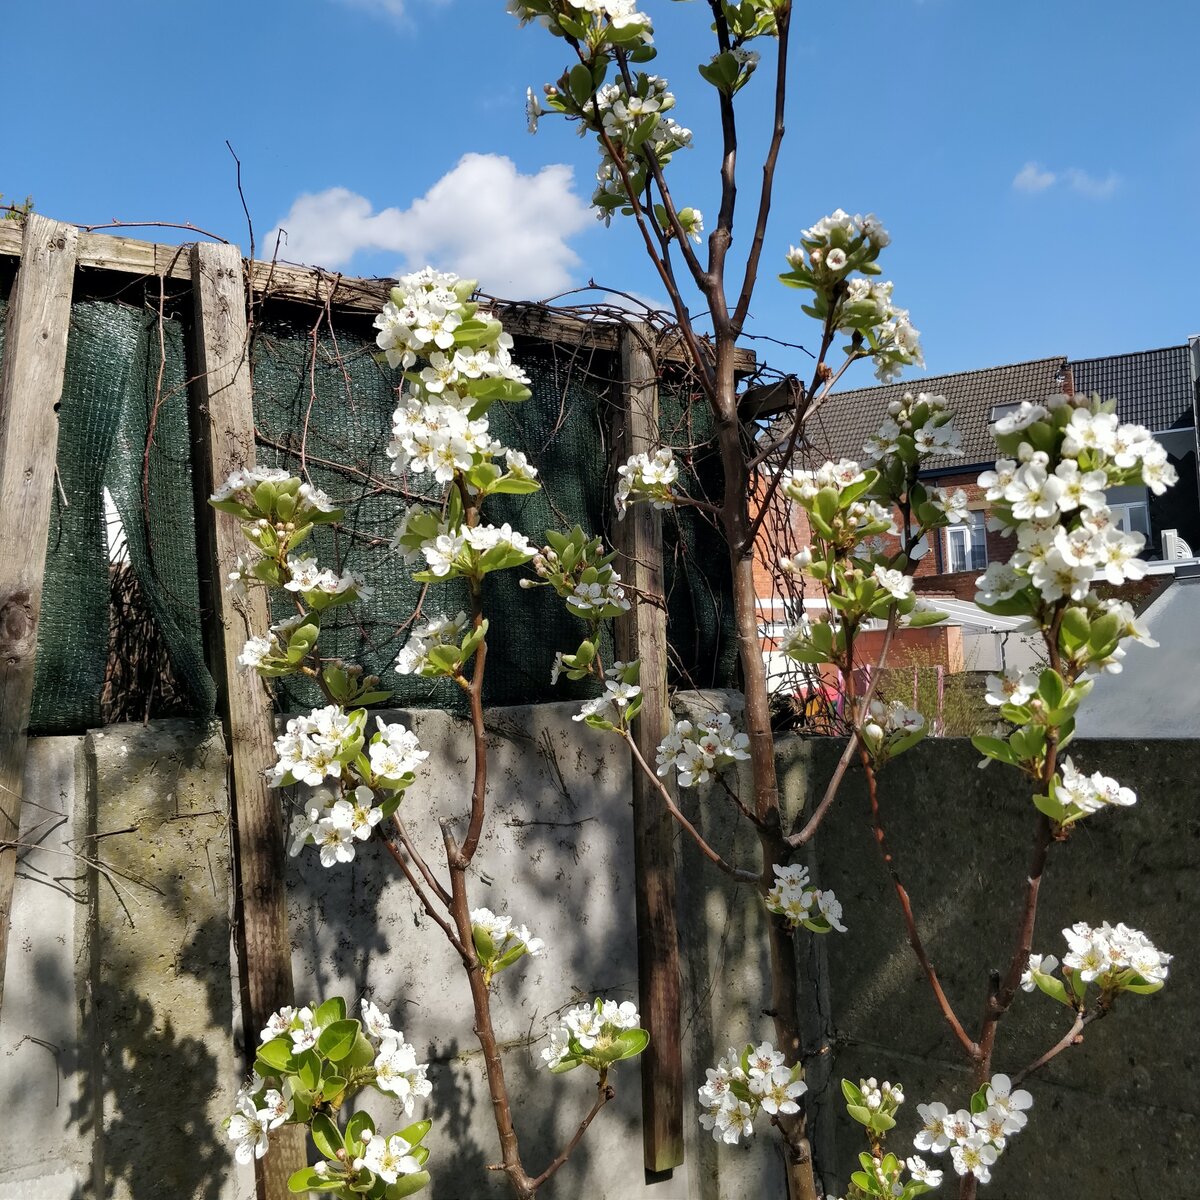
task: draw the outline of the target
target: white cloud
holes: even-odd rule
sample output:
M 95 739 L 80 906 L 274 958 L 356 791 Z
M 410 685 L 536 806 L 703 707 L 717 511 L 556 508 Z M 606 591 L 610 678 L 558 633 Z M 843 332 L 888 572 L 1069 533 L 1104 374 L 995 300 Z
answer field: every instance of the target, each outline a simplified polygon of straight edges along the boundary
M 343 5 L 385 18 L 397 24 L 411 25 L 410 0 L 337 0 Z M 442 5 L 448 0 L 418 0 L 418 6 L 425 4 Z
M 1076 168 L 1068 168 L 1062 175 L 1072 189 L 1093 199 L 1104 199 L 1112 195 L 1118 187 L 1120 180 L 1115 172 L 1109 172 L 1107 176 L 1100 178 L 1092 176 L 1086 171 Z
M 1053 172 L 1043 169 L 1036 163 L 1031 161 L 1025 164 L 1014 179 L 1012 185 L 1016 190 L 1033 193 L 1040 192 L 1053 185 L 1056 181 L 1056 176 Z
M 1114 171 L 1102 178 L 1093 176 L 1083 169 L 1073 167 L 1057 172 L 1044 168 L 1034 161 L 1026 163 L 1013 179 L 1012 187 L 1016 190 L 1032 194 L 1039 193 L 1059 184 L 1091 199 L 1106 199 L 1114 193 L 1120 184 L 1120 178 Z
M 573 189 L 573 170 L 565 164 L 549 165 L 533 175 L 522 175 L 510 159 L 501 155 L 470 153 L 405 210 L 393 206 L 374 213 L 370 200 L 341 186 L 300 196 L 264 244 L 273 245 L 278 228 L 287 231 L 280 258 L 331 268 L 343 268 L 361 251 L 383 251 L 399 255 L 401 269 L 412 270 L 428 264 L 479 280 L 486 291 L 516 298 L 545 297 L 570 287 L 580 259 L 567 241 L 590 223 L 590 210 Z

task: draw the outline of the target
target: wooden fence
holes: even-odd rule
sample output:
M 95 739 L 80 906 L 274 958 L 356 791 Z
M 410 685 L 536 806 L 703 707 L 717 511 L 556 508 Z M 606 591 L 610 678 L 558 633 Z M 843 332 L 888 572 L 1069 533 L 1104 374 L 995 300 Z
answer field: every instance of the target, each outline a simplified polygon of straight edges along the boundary
M 3 987 L 47 539 L 56 477 L 57 422 L 75 281 L 152 279 L 192 286 L 190 397 L 196 519 L 206 646 L 230 757 L 240 971 L 247 1045 L 252 1047 L 268 1014 L 294 999 L 284 896 L 282 807 L 265 786 L 264 772 L 273 762 L 273 713 L 267 692 L 238 682 L 235 659 L 248 631 L 269 624 L 264 591 L 234 600 L 218 585 L 233 568 L 240 546 L 234 523 L 217 519 L 205 498 L 232 470 L 254 465 L 255 444 L 248 314 L 266 297 L 353 314 L 378 310 L 391 281 L 358 279 L 274 263 L 246 262 L 233 244 L 163 245 L 92 233 L 33 214 L 21 222 L 0 222 L 0 256 L 20 260 L 9 306 L 0 395 L 0 1004 Z M 642 1068 L 645 1167 L 656 1175 L 682 1163 L 683 1072 L 680 1053 L 679 968 L 672 823 L 634 775 L 640 1009 L 653 1038 Z M 581 319 L 533 306 L 504 306 L 505 327 L 518 336 L 608 353 L 618 362 L 616 443 L 623 455 L 653 446 L 658 440 L 657 406 L 659 361 L 676 355 L 659 347 L 647 326 Z M 637 600 L 617 631 L 621 658 L 641 657 L 645 699 L 637 738 L 649 758 L 668 722 L 661 520 L 641 507 L 619 527 L 623 569 Z M 286 1179 L 304 1151 L 295 1137 L 270 1156 L 271 1176 L 259 1175 L 260 1196 L 286 1196 Z

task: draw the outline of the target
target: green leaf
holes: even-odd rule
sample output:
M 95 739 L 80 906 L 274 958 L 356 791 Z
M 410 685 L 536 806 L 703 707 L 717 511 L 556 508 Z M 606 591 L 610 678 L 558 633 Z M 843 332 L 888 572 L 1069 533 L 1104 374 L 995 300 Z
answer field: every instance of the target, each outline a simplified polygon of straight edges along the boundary
M 866 1106 L 857 1104 L 848 1104 L 847 1109 L 848 1115 L 857 1122 L 865 1126 L 869 1126 L 871 1121 L 871 1112 Z
M 562 1074 L 570 1071 L 581 1065 L 580 1060 L 573 1057 L 568 1057 L 549 1067 L 550 1072 L 554 1074 Z
M 1041 794 L 1034 794 L 1033 799 L 1036 808 L 1055 821 L 1062 822 L 1066 814 L 1067 810 L 1063 803 L 1052 796 Z
M 314 1013 L 314 1023 L 317 1027 L 323 1029 L 335 1022 L 345 1020 L 347 1011 L 345 999 L 341 997 L 331 997 L 319 1006 Z
M 482 926 L 474 925 L 472 929 L 473 940 L 479 960 L 486 965 L 492 962 L 495 957 L 496 949 L 494 942 L 490 935 Z
M 815 499 L 815 510 L 827 524 L 831 524 L 839 509 L 839 493 L 835 488 L 825 487 L 820 489 Z
M 1055 976 L 1040 972 L 1032 972 L 1032 977 L 1035 984 L 1043 993 L 1067 1007 L 1074 1007 L 1063 982 Z
M 514 964 L 522 957 L 526 954 L 526 947 L 524 943 L 517 943 L 514 947 L 501 956 L 495 963 L 495 969 L 498 971 L 506 969 Z
M 490 490 L 491 494 L 504 494 L 517 495 L 530 494 L 540 490 L 541 486 L 536 480 L 519 477 L 504 476 L 491 486 Z
M 1139 983 L 1129 982 L 1122 985 L 1122 990 L 1128 991 L 1137 994 L 1148 995 L 1153 994 L 1161 990 L 1164 986 L 1164 981 L 1155 981 L 1153 982 L 1145 982 Z
M 312 1118 L 310 1128 L 314 1143 L 325 1158 L 331 1161 L 338 1161 L 338 1153 L 346 1148 L 341 1134 L 333 1120 L 323 1113 L 315 1113 Z
M 288 1179 L 288 1190 L 293 1193 L 303 1193 L 313 1190 L 331 1190 L 335 1187 L 341 1187 L 341 1180 L 332 1180 L 325 1176 L 318 1174 L 313 1168 L 307 1167 L 293 1173 Z
M 1060 625 L 1060 638 L 1068 650 L 1073 650 L 1087 643 L 1091 633 L 1091 624 L 1085 609 L 1078 607 L 1068 607 L 1063 613 Z
M 470 381 L 470 395 L 477 400 L 490 403 L 499 400 L 513 402 L 521 402 L 526 400 L 532 395 L 528 387 L 513 380 L 497 378 L 486 378 Z
M 351 1019 L 336 1021 L 323 1030 L 318 1039 L 317 1046 L 319 1052 L 332 1062 L 340 1062 L 350 1053 L 354 1046 L 361 1027 L 359 1021 Z
M 259 1046 L 257 1053 L 257 1058 L 263 1061 L 274 1071 L 293 1071 L 295 1067 L 295 1057 L 292 1051 L 292 1044 L 289 1038 L 282 1037 L 272 1039 Z
M 321 1059 L 315 1051 L 311 1049 L 303 1052 L 295 1058 L 295 1072 L 307 1090 L 314 1091 L 319 1088 L 322 1076 L 321 1065 Z
M 1006 741 L 998 738 L 980 735 L 975 735 L 971 740 L 974 747 L 987 757 L 1013 765 L 1017 764 L 1018 760 L 1012 749 Z
M 619 1048 L 620 1052 L 612 1061 L 619 1061 L 635 1057 L 643 1052 L 649 1044 L 649 1035 L 647 1031 L 640 1028 L 623 1030 L 614 1041 L 614 1048 Z
M 446 674 L 453 674 L 460 664 L 461 658 L 461 653 L 458 647 L 450 645 L 432 646 L 427 653 L 428 661 Z
M 933 625 L 948 619 L 949 614 L 943 612 L 930 610 L 916 610 L 909 615 L 906 622 L 908 628 L 920 628 Z
M 363 1132 L 369 1132 L 374 1135 L 376 1128 L 372 1118 L 367 1112 L 359 1111 L 353 1114 L 348 1122 L 345 1134 L 346 1148 L 352 1157 L 360 1157 L 364 1143 Z
M 400 1177 L 395 1184 L 389 1185 L 384 1193 L 387 1200 L 398 1200 L 414 1194 L 427 1186 L 430 1181 L 430 1175 L 425 1170 Z
M 850 1104 L 862 1105 L 863 1101 L 863 1096 L 861 1090 L 858 1086 L 847 1079 L 843 1078 L 841 1081 L 841 1089 L 846 1102 Z
M 359 1070 L 373 1063 L 376 1056 L 375 1048 L 368 1038 L 360 1031 L 350 1052 L 342 1059 L 343 1069 L 351 1071 Z
M 1044 701 L 1047 707 L 1051 709 L 1057 709 L 1061 704 L 1066 691 L 1066 684 L 1060 675 L 1052 668 L 1047 668 L 1041 673 L 1038 690 L 1038 694 Z
M 417 1146 L 424 1138 L 432 1127 L 432 1121 L 427 1119 L 415 1123 L 398 1132 L 399 1134 L 410 1146 Z
M 593 82 L 591 72 L 583 63 L 578 63 L 571 68 L 568 79 L 570 91 L 577 104 L 581 107 L 590 100 L 593 90 Z

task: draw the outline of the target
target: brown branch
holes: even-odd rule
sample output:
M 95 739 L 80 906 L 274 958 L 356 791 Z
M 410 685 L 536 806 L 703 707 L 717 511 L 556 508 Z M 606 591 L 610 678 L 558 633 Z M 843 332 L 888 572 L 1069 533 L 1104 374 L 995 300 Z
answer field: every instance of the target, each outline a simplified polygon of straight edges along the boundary
M 451 898 L 450 894 L 437 879 L 423 857 L 415 847 L 400 816 L 398 811 L 393 814 L 393 823 L 405 851 L 411 861 L 416 865 L 422 876 L 437 896 L 445 905 L 449 906 Z
M 742 287 L 731 322 L 734 335 L 738 336 L 747 316 L 757 276 L 771 205 L 776 166 L 785 131 L 785 112 L 788 50 L 790 21 L 790 8 L 786 6 L 776 10 L 778 50 L 772 137 L 763 166 L 763 177 L 756 223 L 751 246 L 747 259 Z
M 635 192 L 628 169 L 623 159 L 617 155 L 616 148 L 602 127 L 598 131 L 598 136 L 619 172 L 637 224 L 650 258 L 666 289 L 683 337 L 700 377 L 701 385 L 710 401 L 715 404 L 715 386 L 710 365 L 702 351 L 688 312 L 672 270 L 668 269 L 655 247 L 651 228 L 658 229 L 652 213 L 648 214 Z
M 706 858 L 737 882 L 756 884 L 760 882 L 760 874 L 736 867 L 725 860 L 707 841 L 676 805 L 668 790 L 646 761 L 628 730 L 621 730 L 621 735 L 627 742 L 634 758 L 643 773 L 660 795 L 673 818 L 690 836 Z
M 733 790 L 722 775 L 717 775 L 716 779 L 730 800 L 741 814 L 754 825 L 761 827 L 762 823 L 755 812 L 749 808 Z
M 784 464 L 790 462 L 798 440 L 803 423 L 818 407 L 848 368 L 860 355 L 848 355 L 838 371 L 826 380 L 824 388 L 817 394 L 817 386 L 823 375 L 824 360 L 836 332 L 831 326 L 836 304 L 831 310 L 815 368 L 813 381 L 808 390 L 798 395 L 794 421 L 784 452 Z M 751 523 L 746 538 L 747 548 L 752 548 L 756 537 L 767 516 L 771 502 L 782 481 L 783 473 L 781 468 L 770 476 L 757 514 Z M 764 456 L 759 454 L 752 462 L 756 466 Z
M 988 1077 L 999 1022 L 1012 1004 L 1030 956 L 1036 922 L 1040 889 L 1052 838 L 1052 826 L 1049 817 L 1039 811 L 1035 825 L 1032 859 L 1026 883 L 1025 898 L 1017 933 L 1016 946 L 1006 974 L 999 983 L 994 983 L 989 990 L 976 1057 L 977 1082 L 982 1083 Z
M 489 988 L 475 950 L 466 887 L 466 861 L 447 820 L 441 823 L 446 856 L 450 871 L 452 898 L 450 911 L 464 948 L 462 956 L 471 993 L 474 1016 L 474 1030 L 484 1058 L 486 1080 L 502 1156 L 501 1167 L 519 1200 L 529 1200 L 534 1194 L 533 1180 L 524 1168 L 502 1061 L 491 1013 Z
M 917 928 L 911 902 L 900 876 L 882 824 L 876 777 L 870 755 L 864 746 L 860 746 L 860 755 L 866 777 L 875 837 L 900 902 L 910 944 L 931 986 L 940 1010 L 967 1054 L 974 1060 L 979 1055 L 979 1048 L 967 1033 L 955 1013 L 945 993 L 935 968 L 925 948 Z
M 722 128 L 721 199 L 717 223 L 709 240 L 710 252 L 709 277 L 715 279 L 723 274 L 724 258 L 731 240 L 736 206 L 736 164 L 738 141 L 732 93 L 718 88 L 718 102 Z M 729 30 L 721 0 L 708 0 L 713 14 L 719 52 L 724 53 L 731 49 Z
M 1060 1054 L 1071 1046 L 1082 1042 L 1082 1031 L 1089 1025 L 1107 1015 L 1110 1010 L 1106 1008 L 1101 1008 L 1090 1011 L 1077 1013 L 1075 1021 L 1066 1034 L 1047 1051 L 1016 1074 L 1012 1080 L 1013 1087 L 1018 1085 L 1030 1075 L 1039 1070 Z
M 607 1068 L 600 1071 L 596 1100 L 581 1122 L 571 1139 L 545 1170 L 532 1181 L 532 1190 L 536 1190 L 549 1180 L 568 1159 L 601 1109 L 615 1097 L 615 1088 L 607 1082 Z
M 93 225 L 76 225 L 82 232 L 87 233 L 108 229 L 135 228 L 173 228 L 198 233 L 219 243 L 230 244 L 227 239 L 203 229 L 189 222 L 180 223 L 159 221 L 135 222 L 115 220 L 109 223 Z
M 791 834 L 786 840 L 790 847 L 797 848 L 807 843 L 813 838 L 835 799 L 856 748 L 860 746 L 860 733 L 861 721 L 857 721 L 826 789 L 824 796 L 807 823 L 798 831 Z M 879 656 L 878 667 L 882 668 L 886 661 L 897 626 L 897 610 L 894 604 L 890 609 L 888 623 Z M 874 671 L 861 700 L 861 712 L 865 715 L 876 690 L 882 672 Z
M 644 157 L 650 175 L 657 187 L 672 230 L 679 244 L 681 254 L 690 271 L 697 286 L 706 296 L 713 277 L 705 270 L 689 244 L 689 238 L 680 220 L 663 173 L 662 167 L 654 153 L 645 153 Z M 635 94 L 636 88 L 628 64 L 627 56 L 623 50 L 616 48 L 614 57 L 630 95 Z M 600 113 L 597 106 L 596 113 L 598 119 Z
M 249 240 L 249 258 L 252 263 L 255 258 L 256 245 L 252 217 L 243 190 L 241 174 L 241 161 L 227 138 L 225 143 L 235 163 L 235 169 L 236 187 L 247 224 Z M 250 288 L 250 308 L 253 309 L 253 287 L 251 279 Z
M 389 841 L 386 837 L 382 837 L 383 844 L 396 862 L 416 895 L 424 911 L 441 929 L 451 944 L 463 959 L 465 965 L 469 962 L 464 944 L 452 926 L 440 915 L 420 884 L 400 850 Z
M 479 844 L 486 812 L 487 758 L 486 735 L 483 708 L 483 687 L 488 645 L 486 636 L 475 651 L 471 680 L 468 690 L 475 765 L 468 832 L 459 853 L 463 866 L 469 864 Z M 473 579 L 470 586 L 472 603 L 472 628 L 477 630 L 483 621 L 481 587 L 479 581 Z

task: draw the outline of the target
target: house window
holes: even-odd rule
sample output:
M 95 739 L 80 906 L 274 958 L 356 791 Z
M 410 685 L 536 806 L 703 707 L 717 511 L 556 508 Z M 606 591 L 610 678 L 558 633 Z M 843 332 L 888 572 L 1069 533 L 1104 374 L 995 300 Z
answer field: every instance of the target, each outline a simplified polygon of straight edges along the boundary
M 986 569 L 988 561 L 986 542 L 985 513 L 981 510 L 971 512 L 967 523 L 948 527 L 945 531 L 945 569 L 952 573 Z
M 1146 536 L 1148 542 L 1150 538 L 1150 528 L 1148 506 L 1144 501 L 1135 503 L 1110 505 L 1111 518 L 1114 525 L 1125 533 L 1139 532 Z

